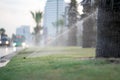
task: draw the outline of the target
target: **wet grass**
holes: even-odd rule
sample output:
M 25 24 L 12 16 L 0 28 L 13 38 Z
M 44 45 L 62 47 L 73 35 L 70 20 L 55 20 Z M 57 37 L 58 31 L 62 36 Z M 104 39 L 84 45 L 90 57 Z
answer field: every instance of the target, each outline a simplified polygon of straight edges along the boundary
M 82 49 L 84 48 L 76 47 L 47 47 L 43 48 L 30 48 L 25 50 L 24 53 L 26 52 L 26 53 L 31 51 L 31 53 L 34 49 L 37 54 L 36 54 L 33 56 L 38 55 L 36 57 L 42 56 L 40 55 L 42 54 L 47 54 L 48 53 L 47 57 L 49 55 L 50 56 L 63 57 L 95 57 L 95 49 L 93 48 L 89 49 L 91 48 Z
M 6 67 L 0 68 L 0 80 L 120 80 L 120 75 L 119 77 L 120 71 L 120 64 L 111 63 L 105 60 L 99 59 L 91 59 L 81 60 L 80 56 L 81 57 L 94 57 L 95 55 L 94 51 L 96 50 L 94 49 L 84 49 L 78 48 L 72 47 L 74 48 L 69 47 L 71 48 L 50 48 L 46 48 L 47 51 L 53 51 L 54 53 L 54 49 L 55 49 L 55 53 L 56 52 L 61 50 L 60 54 L 56 54 L 48 55 L 40 57 L 30 58 L 23 58 L 24 55 L 24 57 L 26 56 L 30 53 L 36 51 L 36 49 L 27 49 L 21 52 L 11 60 L 11 61 Z M 40 51 L 38 48 L 38 52 L 45 51 L 45 49 L 41 48 L 40 47 Z M 89 55 L 89 56 L 87 55 L 88 53 Z

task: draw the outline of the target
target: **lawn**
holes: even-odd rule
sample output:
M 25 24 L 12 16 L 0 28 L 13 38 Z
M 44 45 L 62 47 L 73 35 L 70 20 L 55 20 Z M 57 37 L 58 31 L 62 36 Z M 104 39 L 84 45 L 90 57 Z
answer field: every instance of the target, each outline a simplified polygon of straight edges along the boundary
M 49 47 L 45 48 L 32 48 L 26 49 L 22 51 L 11 60 L 6 67 L 0 68 L 0 80 L 120 80 L 120 64 L 112 63 L 111 63 L 106 60 L 98 59 L 94 59 L 91 57 L 95 57 L 95 49 L 91 48 L 92 49 L 88 48 L 84 49 L 77 47 L 61 47 L 63 48 L 57 47 Z M 35 56 L 37 54 L 39 55 L 32 57 L 33 56 L 28 56 L 30 55 L 35 52 Z M 50 53 L 45 55 L 42 55 L 46 53 Z

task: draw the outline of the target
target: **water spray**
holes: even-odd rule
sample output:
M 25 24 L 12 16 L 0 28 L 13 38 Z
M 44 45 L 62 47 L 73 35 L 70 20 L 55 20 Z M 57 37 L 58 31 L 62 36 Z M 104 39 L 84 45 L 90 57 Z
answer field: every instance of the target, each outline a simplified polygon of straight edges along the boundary
M 48 45 L 52 44 L 52 43 L 63 35 L 67 33 L 75 27 L 80 27 L 78 26 L 72 26 L 71 28 L 65 31 L 57 36 L 50 42 L 48 42 L 50 43 L 46 45 Z M 94 11 L 94 12 L 90 14 L 90 15 L 86 17 L 81 20 L 80 19 L 80 23 L 81 23 L 91 17 L 95 15 L 96 11 Z
M 74 28 L 74 27 L 73 25 L 71 28 L 65 31 L 57 36 L 51 41 L 50 41 L 48 45 L 47 43 L 45 47 L 44 45 L 44 48 L 49 45 L 50 45 L 57 40 L 63 35 L 67 34 L 68 32 Z M 39 51 L 37 49 L 36 51 L 32 53 L 26 57 L 23 57 L 23 59 L 25 59 L 31 57 L 37 57 L 43 54 L 41 53 L 42 54 L 38 54 Z M 78 22 L 80 22 L 81 25 L 83 21 L 93 16 L 95 16 L 93 15 L 97 12 L 96 11 L 92 13 Z M 48 53 L 42 53 L 45 54 L 50 54 Z M 80 26 L 75 26 L 75 27 L 79 27 Z

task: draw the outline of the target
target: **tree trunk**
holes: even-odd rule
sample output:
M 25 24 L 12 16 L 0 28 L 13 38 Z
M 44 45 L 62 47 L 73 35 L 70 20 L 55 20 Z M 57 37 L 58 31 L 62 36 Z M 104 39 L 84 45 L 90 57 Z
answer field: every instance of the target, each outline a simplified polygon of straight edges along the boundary
M 35 34 L 35 45 L 38 46 L 39 46 L 40 42 L 40 33 L 36 33 L 38 34 Z
M 40 30 L 42 29 L 40 25 L 38 23 L 34 29 L 35 33 L 35 44 L 37 47 L 40 43 Z
M 109 4 L 107 2 L 109 2 L 109 0 L 106 0 L 106 3 L 107 4 L 104 3 L 104 6 L 102 6 L 102 2 L 104 2 L 104 1 L 105 0 L 101 0 L 101 2 L 98 4 L 101 4 L 98 9 L 98 16 L 97 31 L 97 42 L 96 53 L 96 57 L 112 58 L 110 57 L 119 58 L 120 56 L 120 11 L 118 7 L 120 6 L 115 6 L 115 5 L 110 8 L 110 7 L 110 2 Z M 114 1 L 115 4 L 115 1 L 119 2 L 116 0 L 115 0 Z M 109 6 L 107 6 L 107 5 L 109 5 Z

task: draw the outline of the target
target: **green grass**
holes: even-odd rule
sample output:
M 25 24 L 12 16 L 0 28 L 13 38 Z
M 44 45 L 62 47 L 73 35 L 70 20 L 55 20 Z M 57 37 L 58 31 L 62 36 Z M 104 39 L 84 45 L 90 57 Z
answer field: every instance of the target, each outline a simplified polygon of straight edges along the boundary
M 34 48 L 26 49 L 22 51 L 16 56 L 11 60 L 11 61 L 6 67 L 0 68 L 0 80 L 120 80 L 120 75 L 119 77 L 120 71 L 120 64 L 111 63 L 106 61 L 106 60 L 95 59 L 85 60 L 81 60 L 81 57 L 94 57 L 95 55 L 95 49 L 84 49 L 76 47 L 59 48 L 59 47 L 54 48 L 50 47 L 52 48 Z M 32 58 L 34 57 L 24 59 L 24 57 L 26 57 L 34 51 L 37 51 L 38 53 L 43 52 L 53 52 L 54 54 L 42 56 L 36 57 Z M 56 53 L 58 54 L 55 54 Z

